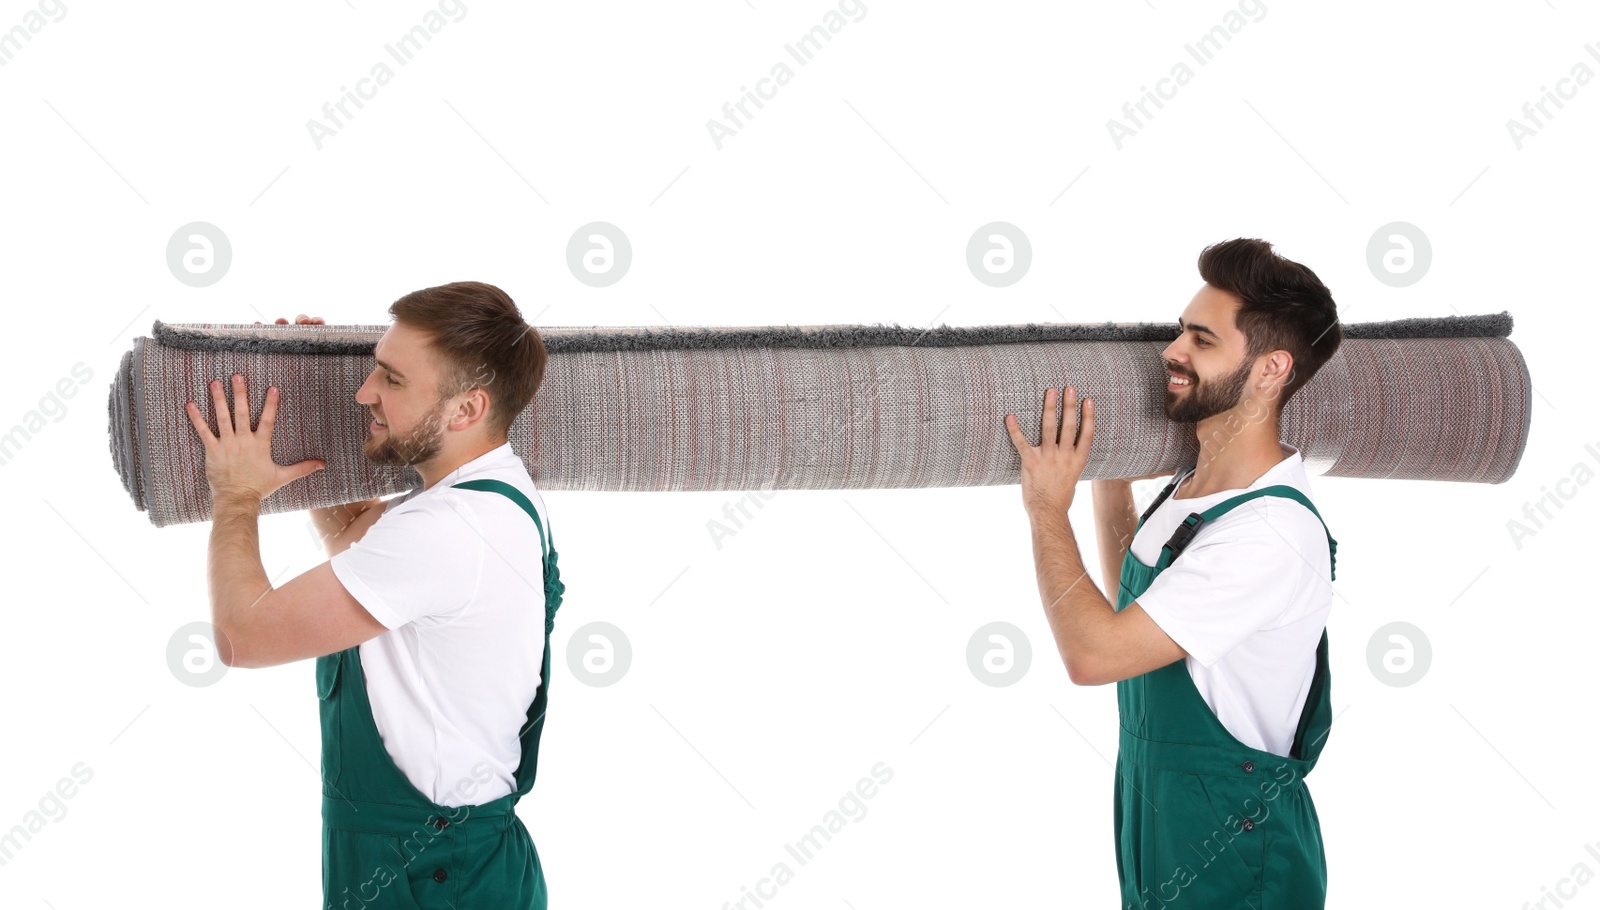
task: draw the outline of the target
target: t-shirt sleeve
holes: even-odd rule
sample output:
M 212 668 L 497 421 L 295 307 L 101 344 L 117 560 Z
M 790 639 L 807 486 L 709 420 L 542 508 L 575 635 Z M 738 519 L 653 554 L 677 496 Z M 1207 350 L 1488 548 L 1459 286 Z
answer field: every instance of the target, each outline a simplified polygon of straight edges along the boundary
M 388 630 L 427 617 L 448 617 L 461 611 L 474 597 L 481 573 L 484 547 L 482 535 L 464 516 L 449 509 L 423 508 L 399 509 L 392 504 L 355 544 L 330 559 L 331 569 L 348 592 Z
M 1301 618 L 1284 614 L 1304 599 L 1303 588 L 1317 583 L 1318 572 L 1325 586 L 1327 559 L 1310 547 L 1311 529 L 1301 521 L 1284 522 L 1279 511 L 1268 520 L 1258 516 L 1240 516 L 1240 521 L 1197 535 L 1174 563 L 1160 573 L 1136 602 L 1185 651 L 1207 669 L 1251 635 Z M 1314 518 L 1316 544 L 1326 553 L 1327 543 L 1322 527 Z

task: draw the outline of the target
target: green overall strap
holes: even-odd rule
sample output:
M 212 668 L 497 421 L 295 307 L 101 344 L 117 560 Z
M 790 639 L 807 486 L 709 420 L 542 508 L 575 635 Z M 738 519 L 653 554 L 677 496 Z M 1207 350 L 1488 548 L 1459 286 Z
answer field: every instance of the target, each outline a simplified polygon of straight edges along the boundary
M 543 557 L 545 607 L 546 611 L 546 634 L 552 632 L 554 616 L 562 601 L 565 585 L 560 578 L 558 559 L 553 540 L 553 530 L 547 538 L 543 524 L 533 503 L 519 490 L 511 484 L 493 479 L 476 479 L 453 484 L 451 488 L 461 488 L 498 493 L 512 500 L 532 518 L 539 532 Z
M 523 759 L 516 772 L 518 787 L 506 799 L 514 800 L 530 791 L 536 775 L 538 747 L 546 714 L 550 676 L 550 634 L 553 630 L 553 618 L 562 601 L 565 585 L 560 579 L 552 533 L 548 540 L 534 504 L 519 490 L 509 483 L 492 479 L 477 479 L 454 484 L 452 488 L 462 488 L 501 494 L 515 502 L 533 519 L 539 531 L 544 557 L 543 562 L 546 621 L 545 625 L 546 639 L 542 660 L 541 679 L 535 700 L 528 713 L 528 723 L 519 736 L 523 744 Z
M 1320 513 L 1305 495 L 1293 487 L 1285 485 L 1273 485 L 1235 496 L 1200 513 L 1190 513 L 1178 527 L 1163 548 L 1168 553 L 1168 565 L 1176 559 L 1205 522 L 1213 520 L 1247 501 L 1264 496 L 1278 496 L 1296 500 L 1312 511 L 1323 525 L 1330 552 L 1330 578 L 1336 581 L 1336 553 L 1337 541 L 1332 537 Z M 1164 499 L 1168 491 L 1164 491 L 1157 503 Z
M 541 552 L 544 559 L 548 560 L 549 551 L 553 548 L 553 536 L 547 541 L 542 522 L 533 503 L 516 487 L 503 481 L 492 479 L 476 479 L 453 484 L 451 488 L 462 488 L 476 490 L 497 492 L 509 498 L 524 510 L 533 519 L 540 534 Z
M 1178 557 L 1202 525 L 1253 499 L 1264 496 L 1276 496 L 1296 500 L 1312 511 L 1322 523 L 1329 544 L 1330 564 L 1330 581 L 1336 579 L 1336 553 L 1337 541 L 1333 538 L 1317 509 L 1298 489 L 1287 485 L 1272 485 L 1232 497 L 1200 513 L 1191 513 L 1177 529 L 1163 549 L 1162 565 L 1169 565 Z M 1316 680 L 1307 698 L 1307 705 L 1318 706 L 1303 713 L 1294 738 L 1291 755 L 1306 756 L 1308 749 L 1320 752 L 1320 739 L 1308 746 L 1305 740 L 1314 725 L 1325 732 L 1331 721 L 1324 696 L 1327 680 L 1323 677 Z M 1328 643 L 1325 630 L 1318 647 L 1318 662 L 1326 667 Z

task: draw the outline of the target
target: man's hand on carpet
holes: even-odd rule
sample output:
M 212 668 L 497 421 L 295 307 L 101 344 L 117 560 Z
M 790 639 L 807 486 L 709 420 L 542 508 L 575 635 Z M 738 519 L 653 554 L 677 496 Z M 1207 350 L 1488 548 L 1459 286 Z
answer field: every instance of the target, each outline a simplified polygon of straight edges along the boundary
M 271 458 L 271 442 L 278 402 L 277 387 L 268 387 L 257 430 L 252 430 L 246 385 L 243 376 L 234 373 L 232 380 L 234 403 L 231 418 L 222 382 L 214 379 L 210 385 L 219 432 L 214 435 L 196 402 L 187 402 L 186 409 L 192 424 L 205 447 L 205 469 L 214 500 L 223 496 L 251 496 L 262 501 L 281 486 L 326 467 L 326 462 L 320 459 L 308 459 L 291 466 L 279 466 Z
M 1021 431 L 1015 415 L 1007 414 L 1005 418 L 1006 427 L 1021 459 L 1021 482 L 1024 505 L 1031 517 L 1041 513 L 1063 515 L 1070 507 L 1076 487 L 1086 464 L 1094 430 L 1093 398 L 1084 398 L 1081 435 L 1078 428 L 1076 388 L 1067 387 L 1064 411 L 1068 425 L 1061 428 L 1057 442 L 1056 388 L 1047 389 L 1041 419 L 1041 445 L 1036 447 L 1029 444 Z

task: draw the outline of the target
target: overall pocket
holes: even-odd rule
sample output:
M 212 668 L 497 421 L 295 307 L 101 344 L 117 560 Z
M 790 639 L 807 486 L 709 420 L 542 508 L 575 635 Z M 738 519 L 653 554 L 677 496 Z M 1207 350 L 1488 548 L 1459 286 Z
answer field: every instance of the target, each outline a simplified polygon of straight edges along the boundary
M 413 894 L 405 865 L 397 855 L 401 839 L 391 835 L 324 827 L 323 839 L 324 856 L 323 869 L 324 905 L 331 908 L 360 907 L 364 910 L 423 910 Z
M 315 670 L 319 708 L 322 746 L 321 753 L 321 775 L 326 793 L 328 788 L 337 786 L 342 769 L 342 720 L 344 700 L 340 697 L 339 684 L 345 651 L 317 657 Z
M 343 655 L 342 651 L 316 658 L 315 672 L 319 699 L 326 700 L 332 698 L 336 690 Z
M 1117 681 L 1117 694 L 1120 724 L 1124 728 L 1135 733 L 1143 733 L 1145 724 L 1148 673 Z
M 1274 808 L 1263 799 L 1255 784 L 1230 778 L 1189 774 L 1194 786 L 1195 812 L 1203 814 L 1212 824 L 1209 836 L 1211 852 L 1228 852 L 1232 857 L 1217 857 L 1217 861 L 1230 873 L 1240 891 L 1235 894 L 1257 896 L 1261 890 L 1265 863 L 1266 839 L 1276 820 L 1271 817 Z

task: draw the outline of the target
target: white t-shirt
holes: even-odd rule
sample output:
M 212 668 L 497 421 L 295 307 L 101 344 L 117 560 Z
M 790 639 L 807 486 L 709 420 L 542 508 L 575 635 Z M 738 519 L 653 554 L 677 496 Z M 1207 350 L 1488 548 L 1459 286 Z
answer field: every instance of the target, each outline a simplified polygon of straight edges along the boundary
M 359 645 L 369 700 L 381 741 L 396 765 L 419 792 L 443 806 L 480 805 L 513 791 L 521 752 L 520 735 L 538 688 L 545 642 L 542 556 L 538 528 L 514 501 L 497 492 L 450 488 L 462 480 L 492 478 L 512 484 L 533 502 L 548 533 L 550 527 L 544 503 L 522 461 L 507 443 L 465 464 L 425 490 L 419 487 L 386 503 L 385 512 L 352 547 L 330 559 L 333 572 L 356 600 L 389 630 Z
M 1332 607 L 1328 535 L 1317 515 L 1297 500 L 1271 495 L 1254 499 L 1203 525 L 1180 555 L 1135 601 L 1189 655 L 1184 662 L 1200 695 L 1226 729 L 1243 744 L 1287 757 L 1315 671 L 1317 648 Z M 1244 490 L 1229 490 L 1202 497 L 1178 499 L 1182 486 L 1164 500 L 1135 536 L 1131 551 L 1138 561 L 1154 566 L 1164 545 L 1185 518 L 1244 492 L 1278 484 L 1294 487 L 1314 503 L 1299 450 L 1279 442 L 1286 457 Z

